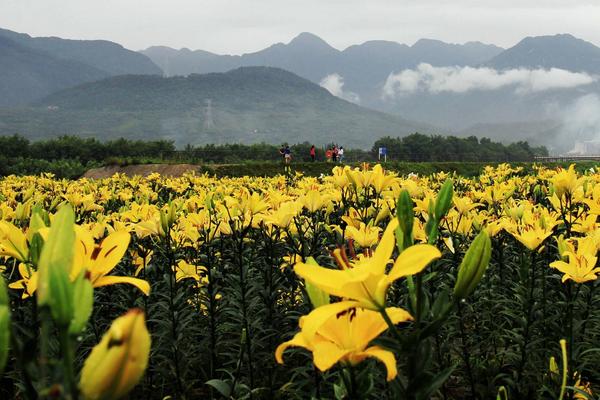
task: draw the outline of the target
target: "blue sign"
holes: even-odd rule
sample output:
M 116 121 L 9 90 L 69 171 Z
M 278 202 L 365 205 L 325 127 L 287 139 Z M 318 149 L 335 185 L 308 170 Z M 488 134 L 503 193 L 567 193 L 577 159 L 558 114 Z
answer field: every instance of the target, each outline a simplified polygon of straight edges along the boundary
M 379 155 L 382 156 L 386 156 L 387 154 L 387 148 L 385 147 L 379 147 Z

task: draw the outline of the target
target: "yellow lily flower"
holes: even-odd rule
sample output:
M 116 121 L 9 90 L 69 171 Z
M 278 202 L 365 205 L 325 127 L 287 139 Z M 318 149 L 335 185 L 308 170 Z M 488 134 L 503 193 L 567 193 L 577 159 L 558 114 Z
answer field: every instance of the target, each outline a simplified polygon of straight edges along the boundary
M 589 213 L 592 214 L 596 215 L 600 215 L 600 185 L 594 185 L 592 192 L 592 198 L 590 199 L 585 199 L 584 202 L 589 208 Z
M 301 330 L 290 340 L 279 345 L 276 350 L 275 356 L 278 363 L 283 365 L 283 352 L 290 347 L 302 347 L 312 352 L 314 365 L 321 371 L 326 371 L 339 362 L 351 365 L 355 365 L 368 358 L 375 358 L 385 365 L 387 372 L 387 380 L 391 382 L 397 375 L 396 361 L 393 353 L 378 346 L 367 347 L 371 341 L 387 330 L 388 326 L 381 315 L 377 312 L 359 308 L 353 308 L 339 314 L 330 316 L 317 330 L 314 334 L 307 333 L 304 328 L 306 322 L 319 308 L 307 316 L 300 319 L 299 324 Z M 387 313 L 394 324 L 413 319 L 406 311 L 399 308 L 388 308 Z
M 531 251 L 535 251 L 552 233 L 552 229 L 545 229 L 538 227 L 527 226 L 521 229 L 510 229 L 509 233 Z
M 310 212 L 315 212 L 327 206 L 330 201 L 330 196 L 321 194 L 318 190 L 309 190 L 303 197 L 299 198 L 300 204 Z
M 564 274 L 562 278 L 563 282 L 570 279 L 578 283 L 583 283 L 589 281 L 597 280 L 597 274 L 600 273 L 600 267 L 596 267 L 597 261 L 596 255 L 598 250 L 598 244 L 594 237 L 590 236 L 583 238 L 577 238 L 577 248 L 576 251 L 572 243 L 566 242 L 567 250 L 562 251 L 561 257 L 568 257 L 568 262 L 561 260 L 550 263 L 550 267 L 557 269 Z
M 387 289 L 395 281 L 401 278 L 419 273 L 432 261 L 440 257 L 441 253 L 434 246 L 422 244 L 412 246 L 403 251 L 396 259 L 390 271 L 385 273 L 396 244 L 395 231 L 398 225 L 398 221 L 395 217 L 388 225 L 379 244 L 370 257 L 363 257 L 353 262 L 348 261 L 339 251 L 333 252 L 337 262 L 342 266 L 341 270 L 328 269 L 317 265 L 302 263 L 297 263 L 294 269 L 297 275 L 329 294 L 349 300 L 320 307 L 314 314 L 320 318 L 311 318 L 311 322 L 306 325 L 307 332 L 315 332 L 321 322 L 325 320 L 333 313 L 338 313 L 350 308 L 359 307 L 380 311 L 385 307 Z
M 0 221 L 0 256 L 6 256 L 14 258 L 22 262 L 26 262 L 29 257 L 29 251 L 26 234 L 22 230 L 12 224 L 5 221 Z
M 76 226 L 76 249 L 73 267 L 71 271 L 71 279 L 75 279 L 83 268 L 87 271 L 87 276 L 94 287 L 98 287 L 122 283 L 130 284 L 136 287 L 148 296 L 151 287 L 147 281 L 133 277 L 108 275 L 117 265 L 127 250 L 130 240 L 130 233 L 123 231 L 117 231 L 112 233 L 108 236 L 98 245 L 96 245 L 90 232 L 80 226 Z
M 198 274 L 201 272 L 206 272 L 206 268 L 202 266 L 197 266 L 190 264 L 184 260 L 180 260 L 175 268 L 176 276 L 176 281 L 178 282 L 184 279 L 193 279 L 200 283 L 202 277 Z
M 453 197 L 453 203 L 456 209 L 460 215 L 464 215 L 468 214 L 471 210 L 481 205 L 480 203 L 473 203 L 472 199 L 468 197 Z
M 559 198 L 566 194 L 574 194 L 576 190 L 581 189 L 585 178 L 579 178 L 574 168 L 576 166 L 572 163 L 567 170 L 562 170 L 553 176 L 555 177 L 550 180 L 554 189 L 554 191 Z
M 19 263 L 18 267 L 18 271 L 21 277 L 21 279 L 14 282 L 8 285 L 9 288 L 17 290 L 23 290 L 22 297 L 23 299 L 27 298 L 33 294 L 37 288 L 38 282 L 38 275 L 37 271 L 23 263 Z
M 379 236 L 380 228 L 371 226 L 360 222 L 358 230 L 355 226 L 349 225 L 346 229 L 346 233 L 348 238 L 354 240 L 360 247 L 364 249 L 369 248 L 378 242 Z
M 293 219 L 301 210 L 302 206 L 296 202 L 285 202 L 280 204 L 278 208 L 274 210 L 269 214 L 264 216 L 264 222 L 268 225 L 273 225 L 277 226 L 281 228 L 286 228 L 292 223 Z
M 79 386 L 84 397 L 91 400 L 117 399 L 126 395 L 139 381 L 143 375 L 148 363 L 151 341 L 149 333 L 146 327 L 144 313 L 139 309 L 134 309 L 114 320 L 109 330 L 105 333 L 100 342 L 92 350 L 85 362 L 83 367 Z
M 597 228 L 597 214 L 590 214 L 582 218 L 580 222 L 573 224 L 572 231 L 582 233 L 589 233 L 594 232 Z

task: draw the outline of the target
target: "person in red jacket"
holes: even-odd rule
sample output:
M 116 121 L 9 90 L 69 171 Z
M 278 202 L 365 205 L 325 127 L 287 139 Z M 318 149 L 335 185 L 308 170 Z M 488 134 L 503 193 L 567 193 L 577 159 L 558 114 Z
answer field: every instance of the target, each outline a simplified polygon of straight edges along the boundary
M 311 161 L 314 162 L 315 162 L 316 158 L 316 150 L 314 145 L 312 145 L 310 149 L 310 153 Z

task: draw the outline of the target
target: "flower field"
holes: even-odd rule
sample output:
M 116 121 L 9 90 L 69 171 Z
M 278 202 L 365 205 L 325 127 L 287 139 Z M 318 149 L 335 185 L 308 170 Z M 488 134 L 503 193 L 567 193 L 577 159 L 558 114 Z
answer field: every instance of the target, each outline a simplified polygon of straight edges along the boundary
M 594 399 L 600 387 L 600 322 L 597 254 L 600 247 L 600 172 L 536 167 L 534 175 L 506 164 L 487 168 L 474 179 L 440 173 L 432 176 L 397 176 L 378 165 L 359 168 L 335 167 L 330 175 L 317 178 L 297 176 L 221 178 L 189 174 L 180 178 L 115 176 L 100 180 L 57 180 L 50 175 L 1 178 L 0 187 L 0 398 L 137 399 L 491 399 Z

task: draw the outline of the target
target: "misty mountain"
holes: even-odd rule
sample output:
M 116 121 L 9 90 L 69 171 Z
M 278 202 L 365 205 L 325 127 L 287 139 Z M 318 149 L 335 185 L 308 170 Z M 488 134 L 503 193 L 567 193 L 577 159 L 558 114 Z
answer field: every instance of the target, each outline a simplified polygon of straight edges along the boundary
M 388 41 L 369 41 L 359 45 L 351 46 L 342 51 L 336 49 L 314 34 L 304 32 L 286 44 L 278 43 L 260 51 L 239 56 L 219 55 L 201 50 L 192 51 L 188 49 L 176 50 L 165 46 L 151 47 L 141 52 L 146 55 L 162 68 L 168 76 L 196 73 L 221 72 L 243 66 L 271 66 L 286 69 L 318 84 L 327 75 L 337 73 L 344 77 L 350 89 L 370 88 L 375 85 L 382 84 L 390 73 L 398 70 L 415 66 L 424 61 L 436 65 L 475 65 L 485 62 L 502 51 L 500 47 L 473 42 L 464 45 L 450 44 L 439 41 L 423 39 L 411 46 Z
M 0 29 L 0 87 L 1 91 L 0 106 L 22 105 L 61 89 L 111 76 L 125 74 L 162 74 L 161 70 L 147 57 L 137 52 L 125 49 L 120 45 L 112 42 L 100 40 L 70 40 L 53 37 L 32 37 L 28 35 Z
M 27 47 L 4 37 L 0 36 L 0 94 L 0 108 L 20 104 L 25 104 L 32 100 L 64 88 L 77 85 L 83 82 L 96 80 L 108 77 L 107 73 L 84 63 L 56 58 L 44 52 Z
M 527 37 L 514 46 L 497 55 L 485 64 L 496 69 L 529 68 L 557 68 L 579 72 L 600 73 L 600 48 L 591 43 L 567 34 L 560 34 L 551 36 Z
M 542 144 L 547 138 L 557 139 L 556 129 L 546 129 L 548 125 L 561 126 L 562 110 L 591 93 L 600 93 L 600 86 L 596 76 L 600 71 L 600 48 L 570 35 L 559 35 L 526 38 L 507 50 L 475 41 L 464 44 L 450 44 L 438 40 L 422 39 L 411 46 L 389 41 L 371 41 L 339 51 L 315 35 L 303 33 L 287 44 L 279 43 L 258 52 L 236 56 L 224 56 L 206 52 L 153 47 L 142 52 L 171 75 L 184 75 L 196 71 L 224 71 L 242 65 L 267 65 L 285 68 L 317 83 L 334 73 L 336 78 L 324 85 L 338 96 L 358 102 L 360 105 L 413 120 L 426 122 L 456 132 L 474 133 L 480 130 L 479 136 L 496 137 L 501 129 L 511 130 L 497 138 L 505 141 L 529 139 Z M 405 75 L 399 75 L 390 95 L 389 80 L 404 71 Z M 563 70 L 551 72 L 551 67 Z
M 107 138 L 125 137 L 133 139 L 169 138 L 180 145 L 209 143 L 254 142 L 278 143 L 285 141 L 292 143 L 307 141 L 317 144 L 326 144 L 333 141 L 351 147 L 369 148 L 377 138 L 388 135 L 400 136 L 418 131 L 433 132 L 430 127 L 364 108 L 337 98 L 316 84 L 281 69 L 265 67 L 244 67 L 226 73 L 194 74 L 184 77 L 165 77 L 146 75 L 132 75 L 113 77 L 63 90 L 35 103 L 33 108 L 9 110 L 0 110 L 0 134 L 20 133 L 33 139 L 64 134 L 74 134 Z
M 136 74 L 161 74 L 162 70 L 147 57 L 138 52 L 129 50 L 116 43 L 104 40 L 72 40 L 55 37 L 32 37 L 26 34 L 13 32 L 8 30 L 0 29 L 0 36 L 10 39 L 24 46 L 47 53 L 57 58 L 74 61 L 90 65 L 111 75 Z
M 600 94 L 600 49 L 591 43 L 564 34 L 560 35 L 527 38 L 479 66 L 487 69 L 449 68 L 417 68 L 404 75 L 397 75 L 397 82 L 401 90 L 396 90 L 395 95 L 387 98 L 363 96 L 361 104 L 386 112 L 402 115 L 408 119 L 425 121 L 466 135 L 475 134 L 504 141 L 527 140 L 535 144 L 542 144 L 557 151 L 569 151 L 574 142 L 596 139 L 600 131 L 600 123 L 594 115 L 600 115 L 600 108 L 589 98 Z M 581 116 L 577 121 L 570 119 L 566 110 Z M 563 139 L 564 135 L 569 135 L 569 140 Z

